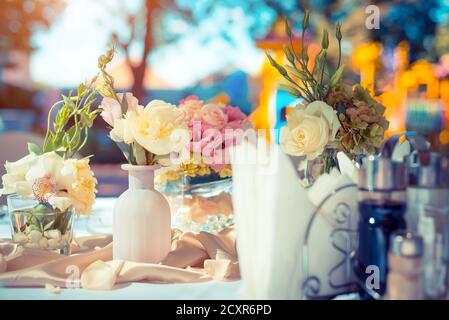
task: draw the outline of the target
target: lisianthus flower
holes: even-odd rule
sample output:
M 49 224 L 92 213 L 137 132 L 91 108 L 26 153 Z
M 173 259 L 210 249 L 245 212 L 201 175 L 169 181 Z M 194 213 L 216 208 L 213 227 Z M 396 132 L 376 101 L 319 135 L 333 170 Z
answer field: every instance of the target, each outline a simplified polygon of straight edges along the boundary
M 122 117 L 122 108 L 119 101 L 113 98 L 109 97 L 104 97 L 99 108 L 103 109 L 100 115 L 101 115 L 105 122 L 109 124 L 112 127 L 114 127 L 116 120 L 121 119 Z M 125 93 L 118 93 L 117 96 L 120 101 L 123 101 L 124 96 L 126 96 L 126 100 L 129 111 L 133 111 L 137 110 L 138 106 L 139 106 L 138 99 L 132 95 L 129 91 Z

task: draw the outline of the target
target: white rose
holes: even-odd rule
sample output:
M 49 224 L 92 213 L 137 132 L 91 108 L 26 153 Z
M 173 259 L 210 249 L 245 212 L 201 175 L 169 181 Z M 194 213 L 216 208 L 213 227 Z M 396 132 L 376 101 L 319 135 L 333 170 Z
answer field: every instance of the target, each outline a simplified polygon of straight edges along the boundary
M 335 140 L 335 136 L 340 126 L 336 112 L 328 105 L 321 101 L 314 101 L 308 105 L 303 109 L 298 107 L 293 109 L 287 116 L 287 126 L 281 129 L 280 138 L 280 142 L 287 154 L 298 156 L 306 156 L 308 160 L 312 160 L 323 152 L 328 143 Z

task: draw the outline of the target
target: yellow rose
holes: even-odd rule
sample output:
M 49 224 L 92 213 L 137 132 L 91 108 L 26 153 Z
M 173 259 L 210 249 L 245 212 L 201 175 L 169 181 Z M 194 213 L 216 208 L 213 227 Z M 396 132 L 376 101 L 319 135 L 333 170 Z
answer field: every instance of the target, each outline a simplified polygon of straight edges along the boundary
M 340 126 L 336 112 L 328 105 L 321 101 L 314 101 L 308 105 L 303 109 L 298 107 L 293 109 L 287 116 L 287 126 L 281 129 L 280 136 L 280 143 L 287 154 L 298 156 L 306 156 L 308 160 L 312 160 L 323 152 L 328 143 L 335 140 L 335 136 Z

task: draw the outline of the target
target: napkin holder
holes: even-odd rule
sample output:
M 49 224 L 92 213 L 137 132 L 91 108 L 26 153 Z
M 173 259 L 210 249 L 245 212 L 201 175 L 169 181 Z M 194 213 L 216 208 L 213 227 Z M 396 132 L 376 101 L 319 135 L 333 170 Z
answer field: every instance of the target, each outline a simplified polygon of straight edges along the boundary
M 356 196 L 349 204 L 347 197 L 341 197 L 344 192 L 357 192 L 357 185 L 353 183 L 346 183 L 335 188 L 322 199 L 309 219 L 304 236 L 304 242 L 301 249 L 302 253 L 302 270 L 303 274 L 302 295 L 302 299 L 328 299 L 342 294 L 346 294 L 357 291 L 357 283 L 352 271 L 352 266 L 355 255 L 355 250 L 357 246 L 357 234 L 358 212 L 356 209 Z M 322 242 L 319 247 L 319 250 L 323 250 L 327 256 L 339 257 L 329 266 L 320 266 L 323 261 L 319 258 L 320 254 L 314 251 L 314 247 L 312 244 L 312 235 L 314 230 L 323 229 L 323 223 L 320 224 L 319 216 L 324 216 L 331 227 L 327 233 L 329 237 L 326 242 Z M 331 262 L 328 258 L 323 262 Z M 317 271 L 321 268 L 321 272 Z

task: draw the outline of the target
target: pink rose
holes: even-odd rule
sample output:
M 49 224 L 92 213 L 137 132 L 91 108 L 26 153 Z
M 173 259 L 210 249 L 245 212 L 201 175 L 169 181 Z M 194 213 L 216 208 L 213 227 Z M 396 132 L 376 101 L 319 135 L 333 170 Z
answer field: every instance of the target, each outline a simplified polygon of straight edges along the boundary
M 234 121 L 229 121 L 226 125 L 223 130 L 224 132 L 227 129 L 233 130 L 242 129 L 242 121 L 240 120 L 232 120 Z
M 118 101 L 112 98 L 107 97 L 103 98 L 103 99 L 99 108 L 103 109 L 103 110 L 100 115 L 101 115 L 105 122 L 111 126 L 111 127 L 115 127 L 114 126 L 115 119 L 121 119 L 122 115 L 121 107 Z
M 228 117 L 229 122 L 233 121 L 244 120 L 247 118 L 246 114 L 245 114 L 241 111 L 239 107 L 227 106 L 223 108 Z
M 197 96 L 189 96 L 184 99 L 180 101 L 179 107 L 183 112 L 184 120 L 187 122 L 191 121 L 202 107 L 203 105 L 203 101 L 199 100 Z
M 228 117 L 225 113 L 222 106 L 213 104 L 207 104 L 202 107 L 199 111 L 197 115 L 202 122 L 211 126 L 217 129 L 221 129 L 226 125 L 228 121 Z
M 112 98 L 104 97 L 99 108 L 103 109 L 101 115 L 105 122 L 109 124 L 110 126 L 114 127 L 115 119 L 122 119 L 122 109 L 120 103 L 116 100 Z M 128 110 L 135 111 L 138 106 L 138 102 L 137 98 L 132 95 L 132 93 L 126 93 L 126 101 L 128 106 Z M 124 93 L 120 93 L 116 95 L 120 101 L 124 101 L 123 100 Z

